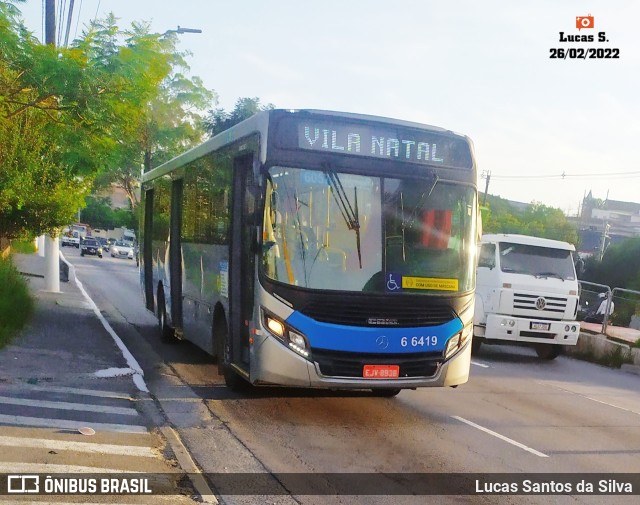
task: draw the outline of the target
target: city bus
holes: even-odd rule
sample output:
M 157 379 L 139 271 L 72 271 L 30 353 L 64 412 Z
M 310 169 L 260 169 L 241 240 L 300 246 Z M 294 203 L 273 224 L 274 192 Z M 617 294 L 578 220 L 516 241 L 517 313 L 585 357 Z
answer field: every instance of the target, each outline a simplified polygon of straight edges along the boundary
M 378 396 L 394 396 L 402 389 L 432 386 L 457 386 L 468 381 L 473 321 L 477 233 L 477 174 L 471 139 L 442 128 L 372 116 L 316 110 L 272 110 L 261 112 L 143 175 L 141 200 L 140 279 L 146 308 L 157 315 L 163 341 L 186 339 L 217 358 L 219 372 L 232 390 L 252 384 L 337 389 L 362 389 Z

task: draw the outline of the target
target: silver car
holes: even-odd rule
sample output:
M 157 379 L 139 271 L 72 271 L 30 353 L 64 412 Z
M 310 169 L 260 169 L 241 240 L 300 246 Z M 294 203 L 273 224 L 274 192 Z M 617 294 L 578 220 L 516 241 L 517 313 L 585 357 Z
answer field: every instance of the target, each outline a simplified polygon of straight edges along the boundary
M 122 241 L 116 241 L 109 249 L 111 257 L 118 257 L 123 258 L 134 259 L 133 247 Z

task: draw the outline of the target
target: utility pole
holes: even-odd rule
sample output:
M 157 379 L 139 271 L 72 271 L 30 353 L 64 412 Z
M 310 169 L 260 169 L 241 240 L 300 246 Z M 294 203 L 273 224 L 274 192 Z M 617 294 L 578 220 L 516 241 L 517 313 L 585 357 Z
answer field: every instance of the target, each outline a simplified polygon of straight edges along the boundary
M 45 290 L 51 292 L 60 292 L 60 273 L 59 264 L 60 258 L 58 237 L 46 236 L 44 241 L 45 271 Z M 46 44 L 55 46 L 55 0 L 46 0 L 45 9 L 45 40 Z
M 605 222 L 601 239 L 600 251 L 599 256 L 599 260 L 602 261 L 606 247 L 606 242 L 609 237 L 608 233 L 610 228 L 609 224 Z
M 491 171 L 485 171 L 487 172 L 483 172 L 481 176 L 482 178 L 486 178 L 485 190 L 482 205 L 485 206 L 487 197 L 489 184 L 491 176 Z
M 55 0 L 46 0 L 45 9 L 45 43 L 48 45 L 55 45 Z

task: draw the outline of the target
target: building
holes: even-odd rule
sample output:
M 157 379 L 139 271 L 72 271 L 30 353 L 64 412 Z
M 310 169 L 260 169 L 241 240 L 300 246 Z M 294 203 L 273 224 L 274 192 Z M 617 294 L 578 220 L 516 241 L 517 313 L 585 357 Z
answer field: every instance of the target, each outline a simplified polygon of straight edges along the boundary
M 583 199 L 581 211 L 577 219 L 577 223 L 580 240 L 578 251 L 582 256 L 589 256 L 595 254 L 602 254 L 608 245 L 612 243 L 618 243 L 629 237 L 640 236 L 640 203 L 616 201 L 607 199 L 603 200 L 594 198 L 591 191 Z

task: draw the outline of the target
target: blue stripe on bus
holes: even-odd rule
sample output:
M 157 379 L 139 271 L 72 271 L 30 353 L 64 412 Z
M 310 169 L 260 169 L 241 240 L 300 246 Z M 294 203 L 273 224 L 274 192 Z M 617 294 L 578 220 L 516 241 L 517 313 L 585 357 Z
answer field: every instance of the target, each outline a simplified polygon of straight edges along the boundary
M 449 339 L 463 329 L 462 321 L 456 318 L 443 325 L 425 327 L 409 328 L 379 327 L 357 327 L 318 322 L 296 311 L 285 321 L 305 335 L 312 349 L 321 349 L 350 352 L 373 353 L 407 353 L 443 351 Z

